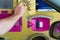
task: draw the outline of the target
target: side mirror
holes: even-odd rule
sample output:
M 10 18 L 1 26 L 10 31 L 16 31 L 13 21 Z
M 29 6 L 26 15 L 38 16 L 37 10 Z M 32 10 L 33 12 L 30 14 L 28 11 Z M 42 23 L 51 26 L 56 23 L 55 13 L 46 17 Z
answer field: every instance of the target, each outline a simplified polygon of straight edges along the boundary
M 51 26 L 50 31 L 49 29 L 49 34 L 52 38 L 59 39 L 60 39 L 60 21 L 56 21 L 58 22 L 54 22 Z

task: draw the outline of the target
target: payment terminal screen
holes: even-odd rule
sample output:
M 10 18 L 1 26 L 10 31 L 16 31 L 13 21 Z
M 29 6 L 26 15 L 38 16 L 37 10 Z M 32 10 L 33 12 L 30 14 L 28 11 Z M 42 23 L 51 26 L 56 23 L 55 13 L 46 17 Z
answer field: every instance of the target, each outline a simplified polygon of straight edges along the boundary
M 46 3 L 55 9 L 60 12 L 60 0 L 44 0 Z
M 49 1 L 56 5 L 56 6 L 60 7 L 60 0 L 47 0 Z

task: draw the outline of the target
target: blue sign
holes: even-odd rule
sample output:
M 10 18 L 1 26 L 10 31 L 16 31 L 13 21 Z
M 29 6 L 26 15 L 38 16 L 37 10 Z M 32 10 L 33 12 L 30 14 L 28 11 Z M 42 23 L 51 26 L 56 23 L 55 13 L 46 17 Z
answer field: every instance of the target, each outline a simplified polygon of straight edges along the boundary
M 36 0 L 36 2 L 38 5 L 36 7 L 37 10 L 42 11 L 48 11 L 55 10 L 47 4 L 41 0 Z

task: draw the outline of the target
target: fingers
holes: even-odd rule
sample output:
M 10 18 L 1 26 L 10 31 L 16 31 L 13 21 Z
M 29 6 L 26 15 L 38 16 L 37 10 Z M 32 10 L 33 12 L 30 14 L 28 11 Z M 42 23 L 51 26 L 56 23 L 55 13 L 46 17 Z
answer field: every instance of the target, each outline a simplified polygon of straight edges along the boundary
M 19 14 L 20 12 L 20 16 L 21 16 L 25 13 L 26 7 L 27 6 L 23 6 L 20 11 Z
M 16 8 L 14 13 L 16 14 L 20 14 L 20 15 L 24 14 L 26 7 L 21 4 L 23 3 L 20 3 Z
M 22 3 L 19 3 L 17 7 L 17 8 L 23 6 Z
M 21 3 L 15 8 L 15 12 L 18 11 L 19 11 L 19 8 L 20 10 L 23 5 Z

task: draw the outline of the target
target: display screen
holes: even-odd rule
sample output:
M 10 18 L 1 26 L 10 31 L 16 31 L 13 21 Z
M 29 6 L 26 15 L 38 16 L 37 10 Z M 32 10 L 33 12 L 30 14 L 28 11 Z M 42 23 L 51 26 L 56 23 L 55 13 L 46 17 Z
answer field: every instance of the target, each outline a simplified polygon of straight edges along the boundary
M 44 0 L 46 3 L 55 9 L 60 12 L 60 0 L 56 1 L 58 0 Z
M 56 1 L 58 0 L 47 0 L 49 1 L 56 5 L 56 6 L 60 7 L 60 0 Z
M 13 0 L 0 0 L 0 9 L 12 9 L 13 7 Z

